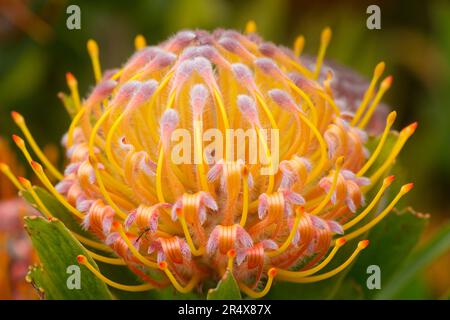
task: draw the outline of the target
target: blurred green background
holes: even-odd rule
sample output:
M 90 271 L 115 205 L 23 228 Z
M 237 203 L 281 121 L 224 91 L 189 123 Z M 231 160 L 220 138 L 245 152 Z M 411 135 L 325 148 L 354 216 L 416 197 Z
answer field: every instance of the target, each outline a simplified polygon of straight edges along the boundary
M 11 110 L 16 110 L 32 121 L 28 121 L 29 126 L 41 144 L 58 143 L 70 120 L 56 95 L 61 91 L 66 91 L 65 72 L 72 71 L 78 79 L 81 92 L 85 94 L 93 83 L 91 67 L 86 50 L 86 40 L 92 37 L 97 40 L 101 49 L 101 60 L 103 69 L 120 66 L 134 50 L 133 39 L 136 34 L 142 33 L 150 44 L 157 43 L 182 28 L 204 28 L 209 30 L 220 27 L 242 30 L 249 19 L 255 20 L 260 34 L 267 40 L 290 46 L 297 34 L 306 36 L 306 53 L 316 53 L 321 30 L 327 25 L 333 28 L 333 38 L 326 57 L 350 67 L 366 76 L 370 76 L 376 63 L 383 60 L 387 65 L 387 72 L 394 76 L 394 85 L 383 100 L 398 111 L 397 129 L 417 120 L 419 128 L 400 156 L 408 178 L 415 182 L 416 187 L 407 202 L 418 211 L 432 213 L 431 221 L 423 241 L 450 220 L 450 212 L 450 2 L 440 0 L 426 1 L 333 1 L 255 0 L 251 1 L 233 0 L 146 0 L 126 1 L 0 0 L 0 136 L 10 136 L 14 131 L 9 114 Z M 420 298 L 449 297 L 450 271 L 450 253 L 445 255 L 414 277 L 401 296 Z M 381 9 L 381 30 L 367 30 L 366 25 L 366 7 L 371 4 L 378 4 Z M 66 7 L 75 3 L 81 7 L 81 30 L 68 30 L 66 26 Z

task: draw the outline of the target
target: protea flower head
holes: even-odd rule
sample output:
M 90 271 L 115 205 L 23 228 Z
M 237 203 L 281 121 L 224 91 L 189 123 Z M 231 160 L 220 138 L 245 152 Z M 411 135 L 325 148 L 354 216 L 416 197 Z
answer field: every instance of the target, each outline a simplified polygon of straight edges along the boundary
M 63 173 L 47 160 L 29 133 L 24 120 L 18 113 L 13 113 L 14 120 L 25 135 L 26 141 L 14 136 L 15 141 L 46 188 L 89 230 L 118 255 L 117 259 L 142 277 L 146 284 L 135 287 L 108 281 L 109 285 L 125 290 L 145 290 L 172 285 L 181 292 L 205 289 L 207 283 L 216 282 L 229 270 L 245 295 L 257 298 L 266 295 L 274 281 L 313 282 L 329 278 L 345 268 L 368 244 L 368 240 L 360 241 L 343 265 L 324 273 L 320 272 L 333 258 L 346 241 L 359 237 L 376 224 L 391 211 L 400 198 L 412 188 L 412 184 L 404 185 L 393 200 L 372 220 L 365 219 L 373 210 L 394 178 L 386 175 L 403 146 L 417 127 L 413 124 L 401 130 L 394 145 L 384 145 L 396 116 L 394 110 L 382 122 L 370 123 L 383 96 L 392 83 L 392 77 L 386 77 L 376 88 L 385 67 L 381 61 L 376 67 L 371 81 L 362 93 L 348 76 L 323 65 L 324 55 L 331 37 L 330 29 L 324 29 L 316 60 L 301 56 L 303 37 L 296 38 L 293 51 L 264 41 L 255 33 L 255 24 L 249 23 L 244 34 L 231 30 L 201 31 L 181 31 L 159 45 L 147 46 L 142 35 L 136 38 L 136 51 L 120 69 L 101 73 L 98 45 L 91 39 L 87 44 L 97 83 L 85 100 L 80 100 L 75 77 L 69 73 L 67 79 L 71 94 L 61 96 L 72 113 L 72 121 L 63 140 L 67 155 L 67 164 Z M 370 152 L 366 149 L 368 125 L 379 135 L 378 145 Z M 98 276 L 102 277 L 83 255 L 77 259 Z M 27 141 L 42 164 L 33 160 L 27 148 Z M 376 160 L 382 152 L 388 155 L 379 167 Z M 375 187 L 380 189 L 369 200 L 365 195 Z M 30 183 L 21 177 L 22 188 L 31 188 Z M 93 258 L 108 262 L 112 260 L 97 254 Z M 239 141 L 238 132 L 247 134 Z

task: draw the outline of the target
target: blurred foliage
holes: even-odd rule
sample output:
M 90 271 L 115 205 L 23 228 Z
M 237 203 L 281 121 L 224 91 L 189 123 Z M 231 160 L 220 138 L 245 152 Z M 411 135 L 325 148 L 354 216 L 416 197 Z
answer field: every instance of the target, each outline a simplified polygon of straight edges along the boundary
M 265 39 L 289 46 L 298 33 L 306 36 L 306 53 L 316 53 L 321 28 L 328 25 L 333 28 L 333 37 L 328 54 L 328 58 L 349 66 L 367 76 L 378 61 L 386 60 L 388 72 L 394 75 L 394 85 L 384 100 L 398 111 L 399 119 L 396 124 L 397 128 L 419 119 L 419 128 L 402 153 L 400 161 L 406 164 L 403 169 L 405 175 L 414 181 L 416 186 L 408 201 L 416 210 L 432 213 L 427 238 L 449 221 L 450 209 L 448 194 L 450 187 L 450 83 L 450 3 L 444 0 L 418 1 L 372 1 L 346 0 L 342 1 L 270 0 L 151 0 L 122 1 L 4 0 L 0 2 L 0 135 L 8 136 L 14 131 L 8 112 L 15 109 L 34 121 L 27 122 L 42 145 L 58 142 L 68 125 L 69 119 L 56 95 L 60 91 L 67 91 L 64 74 L 70 70 L 78 77 L 81 93 L 90 90 L 93 80 L 90 63 L 85 48 L 86 40 L 92 37 L 100 43 L 102 67 L 106 69 L 120 66 L 133 51 L 133 37 L 141 32 L 150 43 L 159 42 L 181 28 L 200 28 L 213 29 L 217 27 L 242 29 L 248 19 L 254 19 L 258 26 L 258 31 Z M 396 297 L 425 298 L 448 296 L 449 283 L 450 253 L 446 253 L 428 272 L 415 274 Z M 381 30 L 367 30 L 366 25 L 366 9 L 369 4 L 379 4 L 383 21 Z M 67 30 L 65 8 L 70 4 L 80 5 L 82 26 L 81 30 Z

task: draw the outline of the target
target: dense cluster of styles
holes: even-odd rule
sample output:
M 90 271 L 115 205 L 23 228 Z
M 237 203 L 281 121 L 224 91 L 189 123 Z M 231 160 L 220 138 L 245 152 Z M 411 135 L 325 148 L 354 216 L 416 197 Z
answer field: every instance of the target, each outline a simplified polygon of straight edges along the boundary
M 75 234 L 79 241 L 89 247 L 117 253 L 116 259 L 92 253 L 92 258 L 109 263 L 126 265 L 143 279 L 144 284 L 137 286 L 116 283 L 103 277 L 82 255 L 77 259 L 111 286 L 130 291 L 148 290 L 172 285 L 181 292 L 200 290 L 207 281 L 218 281 L 227 271 L 232 273 L 242 291 L 250 297 L 262 297 L 268 292 L 274 280 L 302 283 L 319 281 L 331 277 L 349 265 L 368 244 L 367 239 L 358 242 L 354 251 L 343 264 L 326 272 L 321 272 L 347 241 L 361 236 L 391 211 L 400 198 L 412 188 L 412 184 L 404 185 L 393 200 L 372 219 L 368 219 L 393 179 L 388 172 L 406 141 L 414 133 L 415 123 L 400 131 L 393 146 L 385 144 L 396 116 L 394 111 L 387 116 L 374 149 L 367 151 L 367 132 L 382 96 L 391 85 L 392 77 L 386 77 L 376 88 L 385 67 L 382 62 L 376 66 L 372 80 L 351 106 L 344 87 L 352 88 L 351 78 L 340 79 L 338 74 L 323 66 L 324 55 L 331 37 L 330 29 L 323 30 L 317 60 L 301 56 L 304 39 L 298 36 L 292 50 L 263 41 L 255 32 L 255 24 L 249 23 L 244 34 L 231 30 L 201 31 L 181 31 L 159 45 L 147 46 L 142 36 L 136 37 L 136 51 L 120 69 L 101 72 L 98 45 L 90 39 L 88 45 L 97 84 L 85 100 L 80 99 L 75 76 L 66 74 L 71 95 L 60 95 L 73 118 L 63 142 L 68 159 L 63 174 L 49 161 L 33 139 L 21 115 L 13 112 L 13 117 L 26 139 L 14 135 L 14 140 L 27 159 L 42 184 L 100 241 L 95 243 Z M 227 155 L 227 140 L 212 149 L 205 147 L 201 134 L 210 129 L 253 129 L 267 160 L 274 158 L 272 140 L 261 134 L 263 129 L 279 129 L 279 170 L 261 175 L 261 163 L 249 164 L 248 159 L 225 156 L 219 159 L 215 155 Z M 172 158 L 173 133 L 178 127 L 191 131 L 194 151 L 203 156 L 197 163 L 175 164 Z M 24 177 L 16 178 L 4 163 L 2 169 L 20 189 L 29 189 L 44 216 L 52 215 Z M 388 155 L 380 165 L 377 160 L 382 153 Z M 29 146 L 42 164 L 31 157 Z M 369 199 L 364 198 L 372 188 L 373 196 Z

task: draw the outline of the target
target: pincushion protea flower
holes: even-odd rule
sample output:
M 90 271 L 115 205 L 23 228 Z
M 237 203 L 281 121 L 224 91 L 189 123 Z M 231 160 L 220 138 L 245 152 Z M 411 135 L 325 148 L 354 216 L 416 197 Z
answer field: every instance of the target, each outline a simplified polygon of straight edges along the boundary
M 117 253 L 118 259 L 92 254 L 93 258 L 104 262 L 127 265 L 145 281 L 145 285 L 133 286 L 116 283 L 106 278 L 81 255 L 78 260 L 109 285 L 123 290 L 138 291 L 172 285 L 181 292 L 199 290 L 207 283 L 220 279 L 227 270 L 232 273 L 242 291 L 250 297 L 262 297 L 268 292 L 274 280 L 304 283 L 319 281 L 333 276 L 349 265 L 368 244 L 368 240 L 361 241 L 343 264 L 327 272 L 321 272 L 347 241 L 361 236 L 390 212 L 402 196 L 412 188 L 412 184 L 403 185 L 393 200 L 372 220 L 365 219 L 373 210 L 394 178 L 386 175 L 403 146 L 417 127 L 413 124 L 402 129 L 392 147 L 385 144 L 396 116 L 395 110 L 388 115 L 377 146 L 371 153 L 366 148 L 366 129 L 383 95 L 391 85 L 392 77 L 384 78 L 377 91 L 376 86 L 384 70 L 384 63 L 377 64 L 372 80 L 362 95 L 356 109 L 344 99 L 347 92 L 334 90 L 333 70 L 322 70 L 324 55 L 331 37 L 330 29 L 324 29 L 316 62 L 312 67 L 300 57 L 304 41 L 302 37 L 296 39 L 293 51 L 264 41 L 256 35 L 254 23 L 249 23 L 245 34 L 230 30 L 202 31 L 182 31 L 157 46 L 147 46 L 142 35 L 136 38 L 136 53 L 119 69 L 101 73 L 98 45 L 92 40 L 87 43 L 97 84 L 85 101 L 80 100 L 75 77 L 69 73 L 66 78 L 72 95 L 62 97 L 74 117 L 62 142 L 67 151 L 68 163 L 63 174 L 48 161 L 33 139 L 22 116 L 14 112 L 13 117 L 32 149 L 44 166 L 33 160 L 24 140 L 14 135 L 14 140 L 45 187 L 89 230 L 105 243 L 90 243 L 81 237 L 77 238 L 89 247 L 103 248 L 105 244 Z M 226 139 L 207 147 L 205 133 L 210 129 L 217 129 L 225 135 L 231 129 L 253 130 L 262 149 L 257 151 L 267 162 L 249 162 L 251 148 L 246 145 L 243 157 L 236 157 L 233 152 L 238 147 Z M 174 161 L 174 132 L 183 128 L 192 138 L 194 154 L 201 156 L 191 163 Z M 31 191 L 42 212 L 48 216 L 52 215 L 24 177 L 19 179 L 23 188 Z M 387 157 L 379 167 L 374 167 L 381 152 L 388 148 Z M 372 199 L 364 199 L 367 192 L 379 185 Z M 278 131 L 278 135 L 268 137 L 263 132 L 267 129 Z M 266 174 L 261 171 L 266 164 L 275 169 Z M 349 79 L 341 87 L 353 89 Z

